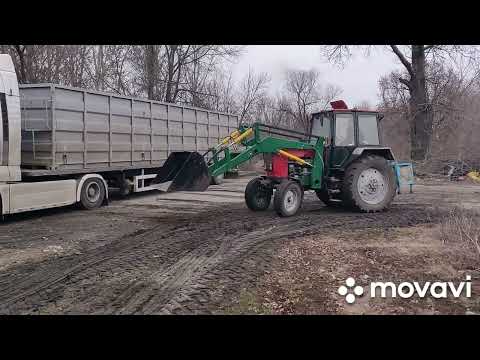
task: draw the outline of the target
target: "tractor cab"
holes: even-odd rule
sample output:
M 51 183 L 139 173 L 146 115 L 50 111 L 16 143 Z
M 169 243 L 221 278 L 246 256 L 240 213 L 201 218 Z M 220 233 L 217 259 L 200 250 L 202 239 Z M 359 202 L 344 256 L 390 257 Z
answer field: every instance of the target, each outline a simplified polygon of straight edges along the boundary
M 367 111 L 363 110 L 349 109 L 343 101 L 339 100 L 331 103 L 333 109 L 312 114 L 310 133 L 312 135 L 324 137 L 326 140 L 325 145 L 325 164 L 327 168 L 334 170 L 343 170 L 356 158 L 365 153 L 372 153 L 386 158 L 389 160 L 394 160 L 390 148 L 381 145 L 378 125 L 383 116 L 375 111 Z

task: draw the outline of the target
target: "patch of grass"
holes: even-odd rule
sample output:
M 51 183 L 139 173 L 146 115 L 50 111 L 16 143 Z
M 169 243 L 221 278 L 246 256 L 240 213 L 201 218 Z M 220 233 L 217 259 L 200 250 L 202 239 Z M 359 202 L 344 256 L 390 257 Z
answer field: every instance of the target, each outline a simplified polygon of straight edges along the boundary
M 440 228 L 440 235 L 441 239 L 444 244 L 455 242 L 458 242 L 464 244 L 475 252 L 480 259 L 480 223 L 479 214 L 473 211 L 458 207 L 452 209 L 443 217 Z
M 272 311 L 267 307 L 260 302 L 258 300 L 257 296 L 253 292 L 242 289 L 239 295 L 237 303 L 229 307 L 225 310 L 225 314 L 234 315 L 247 315 L 245 314 L 254 315 L 271 315 Z

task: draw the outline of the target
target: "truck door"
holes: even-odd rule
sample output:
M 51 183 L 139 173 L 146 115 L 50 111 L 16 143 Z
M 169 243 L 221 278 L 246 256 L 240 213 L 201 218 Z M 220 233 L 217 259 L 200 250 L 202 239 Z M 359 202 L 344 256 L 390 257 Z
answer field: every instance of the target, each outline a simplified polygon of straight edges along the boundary
M 0 166 L 8 166 L 9 137 L 8 118 L 8 110 L 6 100 L 6 96 L 4 92 L 0 92 L 0 100 L 1 116 L 0 137 L 0 143 L 1 141 L 0 150 Z
M 355 130 L 353 113 L 347 112 L 339 112 L 335 114 L 334 131 L 335 135 L 333 140 L 334 142 L 332 150 L 331 167 L 341 167 L 348 158 L 355 147 Z
M 21 153 L 21 120 L 19 90 L 18 83 L 13 63 L 11 59 L 8 55 L 0 54 L 0 102 L 2 117 L 0 127 L 1 132 L 0 137 L 1 166 L 5 166 L 5 169 L 2 169 L 2 176 L 8 172 L 8 179 L 2 178 L 1 181 L 21 181 L 20 169 Z

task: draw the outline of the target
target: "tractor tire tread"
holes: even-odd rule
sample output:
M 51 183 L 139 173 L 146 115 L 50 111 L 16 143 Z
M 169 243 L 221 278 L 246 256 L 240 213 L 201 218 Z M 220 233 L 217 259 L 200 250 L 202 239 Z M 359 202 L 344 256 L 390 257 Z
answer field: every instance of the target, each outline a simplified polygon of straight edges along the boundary
M 389 205 L 393 199 L 396 193 L 395 176 L 392 168 L 388 166 L 388 163 L 386 159 L 377 155 L 367 155 L 357 160 L 347 168 L 344 179 L 342 189 L 342 202 L 346 208 L 349 208 L 358 211 L 369 213 L 384 211 Z M 355 178 L 358 174 L 359 169 L 366 168 L 373 164 L 378 168 L 383 167 L 388 174 L 389 180 L 389 192 L 386 197 L 386 198 L 379 207 L 362 202 L 355 190 Z
M 288 180 L 289 181 L 282 181 L 278 186 L 275 192 L 274 199 L 274 208 L 278 215 L 285 217 L 292 216 L 297 213 L 300 208 L 301 208 L 304 196 L 304 192 L 302 187 L 297 182 Z M 293 214 L 289 214 L 284 207 L 284 196 L 289 187 L 293 187 L 292 186 L 297 188 L 300 193 L 300 203 L 298 207 Z
M 265 203 L 261 206 L 258 206 L 258 202 L 256 201 L 256 197 L 258 190 L 259 184 L 262 179 L 261 177 L 256 177 L 249 181 L 245 189 L 245 201 L 248 208 L 253 211 L 263 211 L 269 208 L 271 202 L 272 192 L 267 192 L 266 199 Z

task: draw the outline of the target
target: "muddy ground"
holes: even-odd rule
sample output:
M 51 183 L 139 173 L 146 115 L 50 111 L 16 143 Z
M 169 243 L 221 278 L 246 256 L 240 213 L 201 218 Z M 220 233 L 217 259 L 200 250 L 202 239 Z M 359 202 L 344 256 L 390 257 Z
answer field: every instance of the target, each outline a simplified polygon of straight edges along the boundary
M 389 211 L 377 214 L 362 214 L 324 207 L 313 193 L 306 193 L 302 211 L 296 217 L 280 218 L 272 210 L 253 214 L 243 203 L 243 190 L 250 177 L 244 176 L 209 188 L 208 192 L 163 194 L 157 192 L 130 196 L 126 199 L 112 198 L 109 206 L 89 211 L 78 210 L 74 207 L 46 210 L 10 216 L 0 227 L 0 314 L 251 314 L 422 313 L 474 313 L 480 311 L 480 306 L 477 299 L 480 262 L 476 253 L 462 244 L 441 242 L 439 234 L 439 226 L 446 209 L 459 204 L 474 211 L 480 207 L 480 185 L 438 182 L 416 185 L 413 194 L 398 195 Z M 471 299 L 437 300 L 406 300 L 372 301 L 362 298 L 353 305 L 348 305 L 336 291 L 348 276 L 354 276 L 360 284 L 371 279 L 418 280 L 434 278 L 461 281 L 467 273 L 472 276 L 473 294 Z

